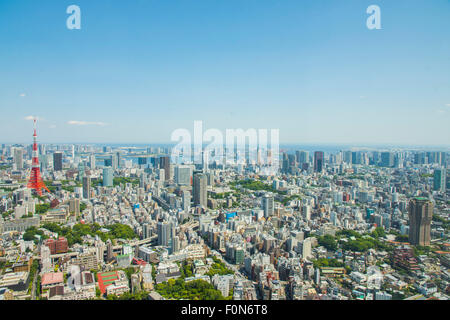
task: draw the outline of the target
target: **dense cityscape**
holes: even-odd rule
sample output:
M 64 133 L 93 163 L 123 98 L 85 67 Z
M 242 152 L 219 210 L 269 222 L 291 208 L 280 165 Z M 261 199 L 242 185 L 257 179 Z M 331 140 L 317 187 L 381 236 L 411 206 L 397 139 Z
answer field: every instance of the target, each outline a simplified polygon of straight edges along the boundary
M 373 314 L 403 318 L 417 316 L 414 308 L 431 311 L 450 299 L 450 1 L 296 0 L 231 0 L 25 1 L 0 0 L 0 304 L 3 317 L 30 312 L 30 316 L 93 316 L 97 311 L 101 318 L 161 316 L 167 319 L 275 319 L 290 314 L 301 318 L 309 314 L 321 317 L 359 317 Z
M 280 149 L 279 170 L 271 175 L 263 175 L 259 150 L 256 161 L 245 160 L 235 164 L 204 161 L 200 164 L 172 163 L 171 146 L 58 145 L 38 143 L 35 129 L 34 143 L 29 145 L 1 145 L 0 180 L 0 300 L 84 300 L 88 299 L 159 300 L 199 299 L 204 300 L 407 300 L 448 299 L 450 286 L 449 206 L 447 171 L 448 153 L 444 151 L 351 149 L 332 152 L 296 150 L 292 147 Z

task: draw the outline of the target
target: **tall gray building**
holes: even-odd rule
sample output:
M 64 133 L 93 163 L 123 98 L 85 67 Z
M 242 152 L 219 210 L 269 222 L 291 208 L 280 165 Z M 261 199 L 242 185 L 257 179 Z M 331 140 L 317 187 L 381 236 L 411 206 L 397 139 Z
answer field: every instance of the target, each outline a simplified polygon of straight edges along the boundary
M 61 171 L 62 169 L 62 156 L 63 156 L 62 152 L 54 152 L 53 155 L 53 167 L 54 171 Z
M 194 206 L 200 206 L 206 208 L 207 206 L 207 176 L 204 174 L 195 174 L 194 177 L 193 195 L 194 201 Z
M 266 219 L 274 214 L 274 200 L 273 196 L 267 194 L 263 196 L 261 205 L 264 212 L 264 216 Z
M 14 161 L 17 170 L 23 170 L 23 151 L 25 151 L 21 148 L 15 148 L 14 151 Z
M 445 194 L 446 188 L 446 170 L 445 168 L 441 168 L 439 169 L 435 169 L 434 172 L 434 178 L 433 189 L 436 191 L 444 192 Z
M 409 205 L 409 242 L 413 245 L 418 245 L 425 246 L 430 245 L 431 237 L 431 224 L 433 213 L 433 203 L 429 199 L 421 197 L 417 197 L 410 200 Z
M 88 199 L 90 199 L 91 193 L 91 178 L 89 176 L 85 176 L 84 178 L 83 176 L 83 198 Z

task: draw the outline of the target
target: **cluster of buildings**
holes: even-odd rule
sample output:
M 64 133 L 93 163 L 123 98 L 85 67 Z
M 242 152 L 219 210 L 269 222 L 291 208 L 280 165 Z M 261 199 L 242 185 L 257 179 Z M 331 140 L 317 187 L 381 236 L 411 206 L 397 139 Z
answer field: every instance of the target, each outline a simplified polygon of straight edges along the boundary
M 448 247 L 449 184 L 447 179 L 448 153 L 404 150 L 379 151 L 375 150 L 317 151 L 286 149 L 280 155 L 280 168 L 275 174 L 267 175 L 261 162 L 248 159 L 239 164 L 204 161 L 200 164 L 182 163 L 170 157 L 170 146 L 145 147 L 81 145 L 39 145 L 38 155 L 43 179 L 52 193 L 39 197 L 24 184 L 31 167 L 32 150 L 25 146 L 2 145 L 0 151 L 0 263 L 0 296 L 4 299 L 89 299 L 146 291 L 151 299 L 161 299 L 156 286 L 169 280 L 182 278 L 187 282 L 200 279 L 209 282 L 225 297 L 231 294 L 235 300 L 346 300 L 353 299 L 376 300 L 402 299 L 422 296 L 426 299 L 448 299 L 450 281 L 448 269 L 450 251 Z M 67 229 L 76 225 L 99 226 L 98 232 L 66 237 L 49 230 L 52 224 Z M 134 237 L 111 237 L 113 225 L 125 225 Z M 207 275 L 214 267 L 213 255 L 232 273 Z M 185 276 L 183 266 L 188 263 L 193 275 Z

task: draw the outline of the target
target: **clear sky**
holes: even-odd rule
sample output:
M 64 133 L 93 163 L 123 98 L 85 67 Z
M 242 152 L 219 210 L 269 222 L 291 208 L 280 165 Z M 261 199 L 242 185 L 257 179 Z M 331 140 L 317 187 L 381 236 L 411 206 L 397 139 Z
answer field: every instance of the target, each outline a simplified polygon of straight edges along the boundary
M 450 145 L 450 1 L 446 0 L 313 0 L 134 0 L 122 1 L 100 0 L 0 0 L 0 142 L 31 142 L 32 122 L 26 119 L 30 116 L 39 116 L 39 139 L 43 142 L 133 142 L 138 143 L 169 142 L 172 131 L 178 128 L 193 130 L 193 120 L 203 120 L 205 128 L 279 128 L 281 143 L 325 143 Z M 73 3 L 81 7 L 81 30 L 68 30 L 66 8 Z M 366 8 L 373 3 L 381 8 L 381 30 L 368 30 Z

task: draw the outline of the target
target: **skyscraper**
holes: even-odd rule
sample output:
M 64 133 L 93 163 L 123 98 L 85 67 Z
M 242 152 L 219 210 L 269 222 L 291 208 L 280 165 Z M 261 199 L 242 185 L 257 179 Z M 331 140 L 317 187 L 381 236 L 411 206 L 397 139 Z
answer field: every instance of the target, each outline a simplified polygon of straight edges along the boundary
M 165 179 L 166 181 L 170 180 L 170 158 L 167 156 L 164 156 L 160 157 L 160 169 L 164 169 L 165 175 Z
M 445 168 L 441 168 L 439 169 L 435 169 L 434 172 L 433 190 L 438 191 L 445 193 L 446 189 L 446 170 Z
M 14 151 L 14 161 L 17 170 L 23 170 L 23 149 L 21 148 L 15 148 Z
M 91 178 L 89 176 L 85 176 L 84 178 L 83 176 L 83 198 L 88 199 L 90 199 L 91 193 Z
M 193 195 L 194 201 L 194 206 L 200 206 L 206 208 L 207 206 L 207 178 L 205 174 L 195 174 L 194 177 Z
M 176 166 L 174 170 L 175 182 L 179 185 L 183 185 L 187 186 L 191 185 L 191 182 L 192 168 L 188 166 Z
M 53 167 L 54 171 L 61 171 L 63 166 L 62 165 L 62 156 L 63 156 L 62 152 L 54 152 L 53 155 Z
M 91 154 L 89 158 L 89 160 L 90 168 L 94 170 L 95 168 L 96 170 L 96 158 L 94 154 Z
M 182 193 L 182 208 L 185 212 L 189 212 L 190 208 L 191 199 L 191 195 L 189 191 L 185 190 L 183 190 Z
M 264 217 L 267 219 L 269 217 L 273 216 L 274 212 L 274 200 L 273 196 L 266 194 L 265 194 L 262 199 L 262 203 L 261 203 L 263 211 L 264 211 Z
M 433 214 L 433 203 L 429 199 L 421 197 L 417 197 L 410 200 L 409 205 L 409 242 L 413 245 L 418 245 L 425 246 L 430 245 L 431 237 L 431 222 Z
M 394 163 L 394 157 L 393 153 L 389 152 L 382 152 L 381 155 L 381 166 L 386 167 L 393 167 Z
M 113 185 L 113 169 L 110 167 L 105 167 L 103 170 L 103 186 L 106 187 L 112 187 Z
M 314 171 L 317 172 L 322 172 L 323 168 L 324 158 L 324 153 L 321 151 L 316 151 L 314 154 Z
M 172 234 L 172 224 L 164 221 L 163 220 L 159 220 L 157 224 L 158 245 L 164 246 L 168 246 L 171 244 Z

